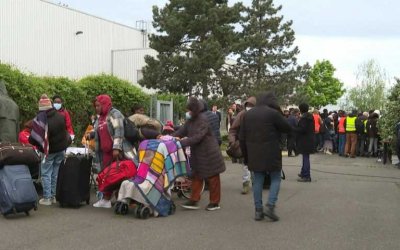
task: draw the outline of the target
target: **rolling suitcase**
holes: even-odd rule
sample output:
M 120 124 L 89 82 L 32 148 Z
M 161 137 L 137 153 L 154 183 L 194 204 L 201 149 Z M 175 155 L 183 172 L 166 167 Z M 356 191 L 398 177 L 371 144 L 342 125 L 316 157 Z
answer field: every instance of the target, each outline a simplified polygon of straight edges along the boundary
M 0 169 L 0 212 L 5 216 L 10 214 L 14 214 L 23 212 L 29 215 L 29 211 L 32 209 L 36 210 L 38 197 L 27 165 L 6 165 Z
M 56 195 L 56 199 L 59 203 L 61 207 L 68 206 L 79 207 L 82 202 L 86 202 L 88 205 L 90 201 L 90 177 L 91 173 L 92 157 L 85 155 L 70 155 L 65 158 L 59 169 L 57 184 Z

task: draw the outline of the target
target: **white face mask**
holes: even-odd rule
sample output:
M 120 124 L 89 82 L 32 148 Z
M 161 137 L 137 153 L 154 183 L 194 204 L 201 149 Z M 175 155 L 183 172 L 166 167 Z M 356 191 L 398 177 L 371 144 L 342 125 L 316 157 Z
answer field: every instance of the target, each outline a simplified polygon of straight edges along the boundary
M 62 104 L 60 103 L 54 103 L 53 105 L 56 110 L 60 110 L 62 106 Z
M 248 111 L 252 109 L 252 107 L 246 107 L 246 111 Z

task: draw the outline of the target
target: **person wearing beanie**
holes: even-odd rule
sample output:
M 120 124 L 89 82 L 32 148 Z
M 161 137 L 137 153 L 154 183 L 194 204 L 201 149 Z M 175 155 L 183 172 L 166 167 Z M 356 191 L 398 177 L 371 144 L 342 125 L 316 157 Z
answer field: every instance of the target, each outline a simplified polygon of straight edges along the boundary
M 174 125 L 172 121 L 168 120 L 163 127 L 162 131 L 162 135 L 170 135 L 175 132 Z
M 67 128 L 67 130 L 70 136 L 72 141 L 74 140 L 75 136 L 72 124 L 70 115 L 63 105 L 64 105 L 64 101 L 61 96 L 57 95 L 56 95 L 52 98 L 53 102 L 53 106 L 57 111 L 57 112 L 65 117 L 66 124 Z
M 28 141 L 46 156 L 41 166 L 41 173 L 43 189 L 43 198 L 39 200 L 39 204 L 44 205 L 51 205 L 57 201 L 55 200 L 58 172 L 60 165 L 65 157 L 65 151 L 71 142 L 66 127 L 65 118 L 61 115 L 53 108 L 51 100 L 44 93 L 39 100 L 39 112 L 33 121 L 31 134 Z
M 203 103 L 194 97 L 190 97 L 186 107 L 187 111 L 185 115 L 187 120 L 183 126 L 172 135 L 178 138 L 184 138 L 180 140 L 182 147 L 186 147 L 190 146 L 191 154 L 190 163 L 192 167 L 192 191 L 190 200 L 183 204 L 182 207 L 189 209 L 199 209 L 198 203 L 201 197 L 200 196 L 204 178 L 208 181 L 209 187 L 210 201 L 206 209 L 209 211 L 220 209 L 221 189 L 220 175 L 226 169 L 223 157 L 217 141 L 214 135 L 208 120 L 204 113 L 200 112 L 204 109 Z
M 303 103 L 299 105 L 299 107 L 301 114 L 300 120 L 299 121 L 297 127 L 294 128 L 297 134 L 297 143 L 298 151 L 303 157 L 302 166 L 298 181 L 301 182 L 311 182 L 311 178 L 310 167 L 311 169 L 310 160 L 310 154 L 314 154 L 315 141 L 314 130 L 315 132 L 314 122 L 314 118 L 312 114 L 308 112 L 309 108 L 309 104 Z

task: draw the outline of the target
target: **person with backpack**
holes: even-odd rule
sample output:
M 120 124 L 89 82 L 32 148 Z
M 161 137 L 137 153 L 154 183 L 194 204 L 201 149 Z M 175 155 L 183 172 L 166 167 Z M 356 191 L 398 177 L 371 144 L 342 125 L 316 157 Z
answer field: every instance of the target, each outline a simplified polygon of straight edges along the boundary
M 94 125 L 94 136 L 96 144 L 96 156 L 94 160 L 94 164 L 97 169 L 103 169 L 111 164 L 112 162 L 123 159 L 132 160 L 135 158 L 135 152 L 131 143 L 126 140 L 124 136 L 124 116 L 120 111 L 113 107 L 111 98 L 107 95 L 100 95 L 95 98 L 94 104 L 96 112 L 99 116 Z M 111 208 L 111 204 L 110 200 L 112 193 L 103 193 L 103 198 L 98 201 L 93 205 L 94 207 Z M 89 136 L 93 138 L 93 133 Z
M 380 111 L 376 110 L 370 115 L 369 119 L 366 124 L 367 128 L 367 132 L 369 139 L 369 141 L 368 156 L 372 156 L 376 157 L 378 152 L 378 139 L 379 135 L 378 130 L 378 122 Z
M 369 116 L 368 112 L 364 112 L 357 118 L 356 123 L 356 127 L 358 139 L 357 142 L 358 142 L 357 149 L 357 155 L 362 157 L 363 156 L 364 156 L 366 152 L 365 147 L 366 149 L 367 135 L 367 127 L 366 125 L 368 120 L 368 116 Z

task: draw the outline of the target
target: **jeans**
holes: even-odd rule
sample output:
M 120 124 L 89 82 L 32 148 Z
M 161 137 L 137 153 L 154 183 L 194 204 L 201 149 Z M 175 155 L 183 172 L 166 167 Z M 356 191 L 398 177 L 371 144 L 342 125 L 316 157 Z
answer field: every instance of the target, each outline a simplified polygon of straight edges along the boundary
M 303 157 L 303 161 L 302 166 L 301 173 L 300 173 L 302 177 L 309 178 L 311 177 L 310 172 L 310 154 L 304 154 L 302 155 Z
M 45 159 L 41 166 L 41 175 L 43 190 L 43 197 L 47 199 L 54 197 L 55 197 L 56 193 L 56 190 L 58 174 L 59 168 L 61 164 L 65 157 L 65 153 L 66 152 L 62 151 L 61 152 L 53 153 L 48 155 Z
M 369 140 L 369 147 L 368 152 L 371 154 L 377 154 L 378 149 L 377 146 L 378 142 L 378 138 L 370 137 Z
M 342 133 L 340 133 L 339 136 L 339 140 L 338 151 L 339 155 L 344 155 L 345 151 L 346 138 L 346 134 Z
M 262 196 L 263 187 L 265 176 L 267 172 L 262 172 L 254 171 L 253 195 L 255 206 L 255 208 L 261 208 L 263 207 Z M 278 194 L 280 189 L 281 177 L 281 172 L 279 169 L 278 171 L 274 171 L 268 172 L 269 174 L 271 179 L 271 183 L 269 191 L 268 204 L 274 206 L 278 199 Z

